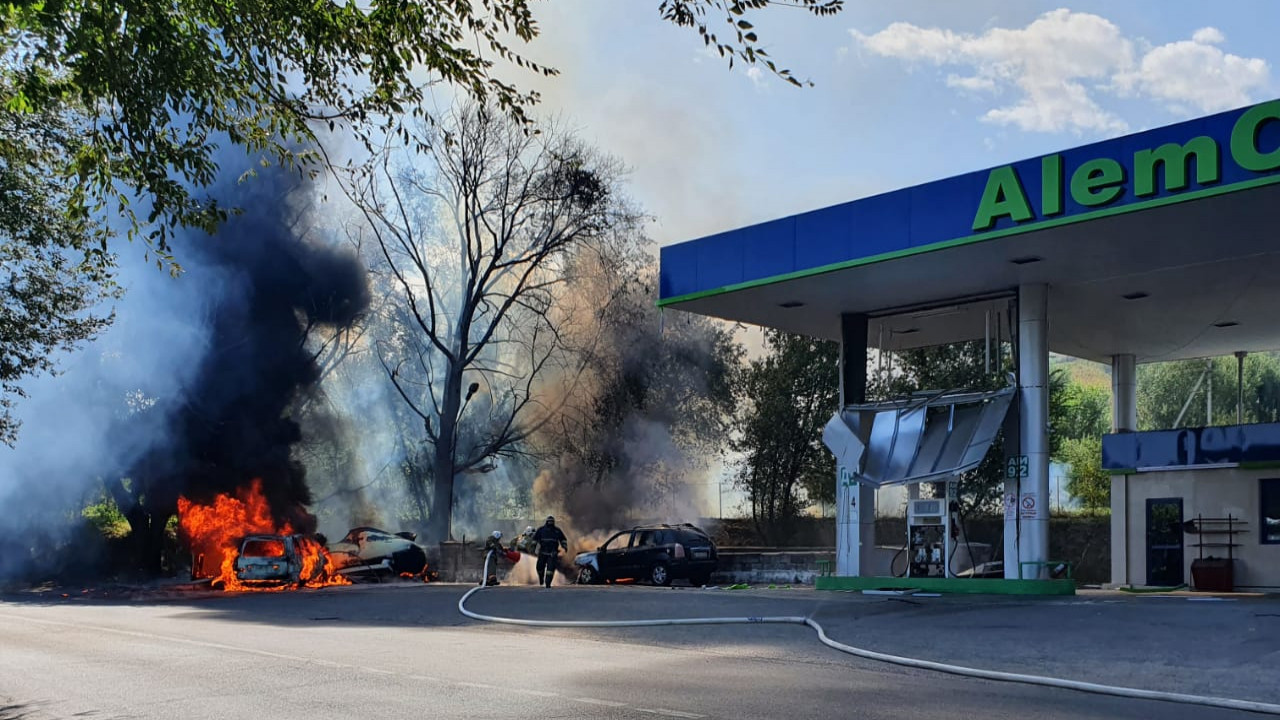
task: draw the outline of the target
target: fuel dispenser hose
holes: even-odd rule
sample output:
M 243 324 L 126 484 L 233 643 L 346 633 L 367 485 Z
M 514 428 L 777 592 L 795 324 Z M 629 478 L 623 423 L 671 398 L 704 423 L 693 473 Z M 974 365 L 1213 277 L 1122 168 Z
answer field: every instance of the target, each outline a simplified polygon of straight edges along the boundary
M 472 620 L 529 627 L 590 628 L 611 628 L 695 625 L 758 624 L 788 624 L 808 626 L 815 631 L 820 642 L 835 650 L 864 659 L 971 678 L 1042 686 L 1133 699 L 1169 702 L 1273 715 L 1280 715 L 1280 704 L 1113 686 L 1051 677 L 980 669 L 888 654 L 852 646 L 831 639 L 820 624 L 811 617 L 798 616 L 722 617 L 607 621 L 603 620 L 583 621 L 534 620 L 478 614 L 466 608 L 465 603 L 474 594 L 486 588 L 483 584 L 467 591 L 458 601 L 458 611 Z M 488 577 L 489 563 L 486 557 L 484 577 Z

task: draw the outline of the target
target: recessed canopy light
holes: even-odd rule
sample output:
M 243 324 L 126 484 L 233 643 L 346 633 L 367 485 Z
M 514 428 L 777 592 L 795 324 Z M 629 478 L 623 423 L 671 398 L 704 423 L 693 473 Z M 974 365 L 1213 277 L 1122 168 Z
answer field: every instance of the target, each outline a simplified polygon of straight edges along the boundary
M 1137 291 L 1122 295 L 1122 298 L 1128 300 L 1136 300 L 1146 298 L 1150 296 L 1147 292 Z
M 788 302 L 779 303 L 778 307 L 789 309 L 801 307 L 805 305 L 805 303 L 800 301 L 786 301 Z
M 905 334 L 911 334 L 919 332 L 919 328 L 912 327 L 901 330 L 893 330 L 894 334 L 904 335 Z
M 1220 322 L 1214 323 L 1214 327 L 1220 328 L 1224 328 L 1233 327 L 1239 325 L 1238 321 L 1224 321 Z
M 1027 256 L 1016 258 L 1010 260 L 1011 263 L 1017 265 L 1022 265 L 1036 263 L 1042 261 L 1042 258 L 1037 256 Z

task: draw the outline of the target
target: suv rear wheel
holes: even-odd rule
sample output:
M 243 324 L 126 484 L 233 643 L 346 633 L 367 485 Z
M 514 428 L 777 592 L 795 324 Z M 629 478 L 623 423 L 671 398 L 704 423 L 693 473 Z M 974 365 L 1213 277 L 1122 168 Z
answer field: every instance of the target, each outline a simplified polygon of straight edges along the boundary
M 650 567 L 649 578 L 653 585 L 666 586 L 670 585 L 672 580 L 668 565 L 664 562 L 659 561 Z

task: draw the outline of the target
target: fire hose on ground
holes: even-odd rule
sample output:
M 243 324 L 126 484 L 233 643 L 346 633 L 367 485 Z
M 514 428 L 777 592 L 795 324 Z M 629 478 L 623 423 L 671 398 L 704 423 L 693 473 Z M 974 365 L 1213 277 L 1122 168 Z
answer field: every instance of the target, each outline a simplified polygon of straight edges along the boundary
M 464 604 L 474 594 L 486 588 L 483 584 L 469 590 L 458 601 L 458 611 L 472 620 L 529 627 L 580 628 L 607 628 L 742 624 L 788 624 L 808 626 L 815 631 L 820 642 L 835 650 L 864 659 L 966 677 L 1002 682 L 1008 682 L 1063 689 L 1124 698 L 1178 703 L 1274 715 L 1280 715 L 1280 704 L 1113 686 L 1082 681 L 974 668 L 889 654 L 852 646 L 831 639 L 817 621 L 808 616 L 782 616 L 682 618 L 639 620 L 589 620 L 585 621 L 535 620 L 485 615 L 468 610 Z M 488 578 L 489 560 L 486 556 L 483 577 Z

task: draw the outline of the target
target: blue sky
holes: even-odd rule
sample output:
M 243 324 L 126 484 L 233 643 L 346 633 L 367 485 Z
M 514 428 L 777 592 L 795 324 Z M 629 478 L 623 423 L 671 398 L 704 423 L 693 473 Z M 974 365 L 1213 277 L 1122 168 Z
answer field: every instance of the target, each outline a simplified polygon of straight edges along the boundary
M 544 93 L 543 113 L 559 114 L 604 150 L 620 157 L 631 169 L 631 193 L 658 219 L 651 234 L 664 244 L 1138 130 L 1278 96 L 1276 63 L 1280 60 L 1271 29 L 1280 26 L 1280 3 L 1264 0 L 1212 3 L 1179 1 L 1063 4 L 1021 0 L 850 2 L 836 18 L 817 19 L 795 9 L 776 8 L 760 15 L 755 23 L 773 56 L 816 87 L 800 89 L 740 66 L 729 72 L 724 61 L 706 54 L 696 33 L 667 25 L 657 16 L 657 0 L 557 0 L 534 6 L 544 34 L 525 53 L 562 71 L 558 78 L 511 77 Z

